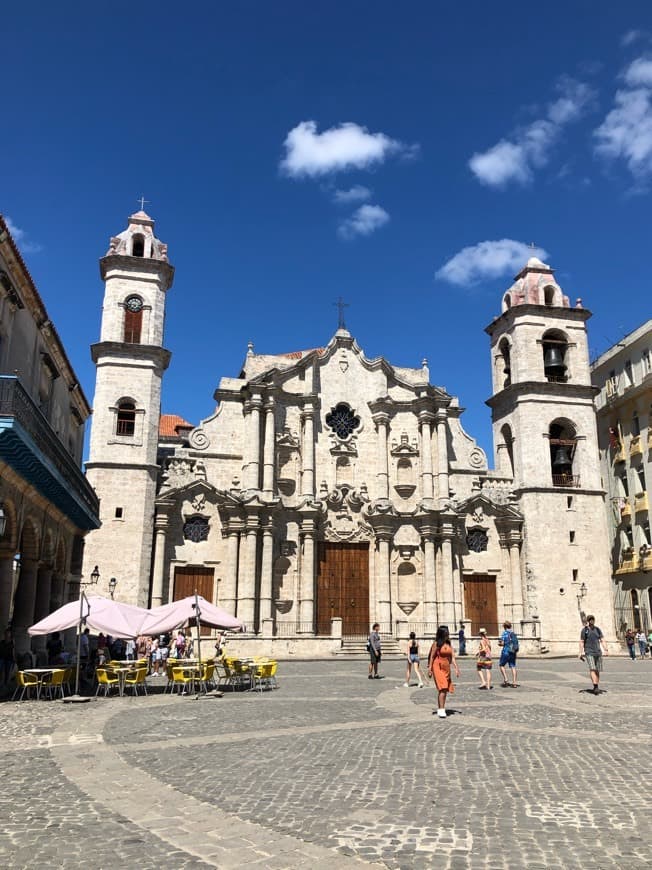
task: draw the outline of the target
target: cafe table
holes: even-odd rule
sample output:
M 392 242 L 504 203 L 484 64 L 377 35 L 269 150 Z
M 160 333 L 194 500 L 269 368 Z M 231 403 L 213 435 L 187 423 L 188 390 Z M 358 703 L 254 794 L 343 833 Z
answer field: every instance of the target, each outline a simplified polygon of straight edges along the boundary
M 127 674 L 135 669 L 133 661 L 127 666 L 119 666 L 121 667 L 105 665 L 104 668 L 117 676 L 119 681 L 118 684 L 119 694 L 120 698 L 124 696 L 125 682 Z
M 42 687 L 43 687 L 46 675 L 51 675 L 59 671 L 66 670 L 58 667 L 51 667 L 47 668 L 27 668 L 23 669 L 23 672 L 37 676 L 37 700 L 39 700 Z

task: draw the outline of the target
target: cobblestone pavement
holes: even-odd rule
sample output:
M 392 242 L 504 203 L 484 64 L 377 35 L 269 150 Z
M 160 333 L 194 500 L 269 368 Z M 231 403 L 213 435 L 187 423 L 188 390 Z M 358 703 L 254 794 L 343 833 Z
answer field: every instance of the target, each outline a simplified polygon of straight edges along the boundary
M 44 701 L 0 704 L 0 734 L 3 750 L 1 866 L 6 868 L 95 867 L 184 868 L 188 867 L 335 868 L 361 867 L 398 868 L 615 868 L 652 866 L 652 826 L 647 791 L 652 759 L 652 661 L 608 658 L 600 697 L 587 693 L 588 675 L 578 660 L 522 661 L 521 688 L 478 692 L 472 659 L 462 660 L 462 673 L 445 721 L 433 716 L 435 690 L 403 687 L 403 663 L 384 662 L 384 680 L 367 681 L 365 662 L 281 662 L 278 692 L 228 693 L 221 699 L 162 695 L 162 680 L 149 680 L 155 693 L 146 698 L 102 699 L 78 706 Z

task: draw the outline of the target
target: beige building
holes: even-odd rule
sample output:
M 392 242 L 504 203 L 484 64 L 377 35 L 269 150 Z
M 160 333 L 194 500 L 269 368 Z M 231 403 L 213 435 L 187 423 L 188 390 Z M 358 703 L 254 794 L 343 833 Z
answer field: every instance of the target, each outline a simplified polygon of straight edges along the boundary
M 587 310 L 570 306 L 547 266 L 532 258 L 502 299 L 502 312 L 489 327 L 494 384 L 492 398 L 497 471 L 489 470 L 485 453 L 462 427 L 460 401 L 431 380 L 426 360 L 416 368 L 396 367 L 382 357 L 368 359 L 342 321 L 326 346 L 283 354 L 258 354 L 251 344 L 237 377 L 223 377 L 214 394 L 218 407 L 194 428 L 181 419 L 160 418 L 160 382 L 170 354 L 162 348 L 165 295 L 173 279 L 165 248 L 153 235 L 153 221 L 142 212 L 130 217 L 128 229 L 114 240 L 100 267 L 106 283 L 101 342 L 93 346 L 97 380 L 88 475 L 101 499 L 102 528 L 89 536 L 85 563 L 99 564 L 103 578 L 118 577 L 119 598 L 153 605 L 197 591 L 244 620 L 251 636 L 281 651 L 332 652 L 367 635 L 370 623 L 378 620 L 387 639 L 432 635 L 440 623 L 497 633 L 504 619 L 510 619 L 523 639 L 523 651 L 576 651 L 582 611 L 593 608 L 608 636 L 613 634 L 604 493 L 601 487 L 586 334 Z
M 650 530 L 650 509 L 649 484 L 652 479 L 652 320 L 649 320 L 600 356 L 592 365 L 593 382 L 600 392 L 596 399 L 601 465 L 604 484 L 608 491 L 611 564 L 614 582 L 616 626 L 621 637 L 628 626 L 649 630 L 652 626 L 652 540 Z
M 85 422 L 91 411 L 56 331 L 5 221 L 0 217 L 0 628 L 12 627 L 17 653 L 22 656 L 31 649 L 43 657 L 46 637 L 29 639 L 26 628 L 64 603 L 79 596 L 84 535 L 99 525 L 97 497 L 82 474 L 81 466 Z

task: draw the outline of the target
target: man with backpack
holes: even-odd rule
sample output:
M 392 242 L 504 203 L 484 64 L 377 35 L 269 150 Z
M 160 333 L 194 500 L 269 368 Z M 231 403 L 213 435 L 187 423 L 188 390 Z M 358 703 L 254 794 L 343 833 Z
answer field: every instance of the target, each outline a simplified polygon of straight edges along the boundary
M 586 618 L 586 623 L 581 632 L 579 650 L 579 658 L 586 661 L 589 669 L 593 694 L 600 695 L 599 682 L 602 667 L 602 655 L 609 654 L 602 630 L 595 625 L 595 617 L 591 614 Z
M 512 623 L 506 620 L 503 624 L 503 632 L 499 641 L 499 645 L 502 649 L 499 665 L 501 673 L 503 678 L 502 687 L 510 687 L 514 688 L 518 687 L 517 680 L 517 674 L 516 659 L 519 648 L 519 642 L 515 633 L 512 629 Z M 507 678 L 506 667 L 509 667 L 511 672 L 511 683 Z

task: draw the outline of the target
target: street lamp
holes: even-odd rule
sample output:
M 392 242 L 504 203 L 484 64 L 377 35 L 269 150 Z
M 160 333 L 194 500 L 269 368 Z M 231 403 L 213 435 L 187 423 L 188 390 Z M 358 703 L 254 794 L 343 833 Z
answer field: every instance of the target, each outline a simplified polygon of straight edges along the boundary
M 99 581 L 100 577 L 100 573 L 97 565 L 96 565 L 90 575 L 89 581 L 91 585 L 96 585 Z
M 118 582 L 116 578 L 115 577 L 111 577 L 109 583 L 109 590 L 112 601 L 114 597 L 114 593 Z

